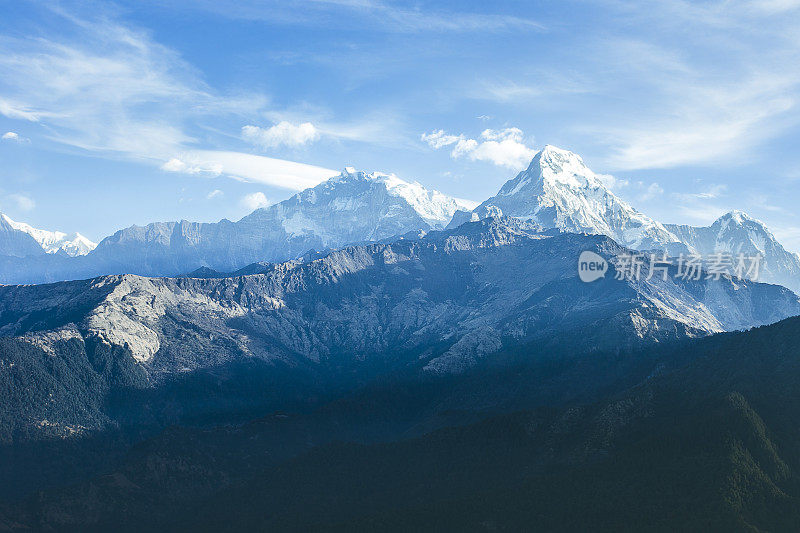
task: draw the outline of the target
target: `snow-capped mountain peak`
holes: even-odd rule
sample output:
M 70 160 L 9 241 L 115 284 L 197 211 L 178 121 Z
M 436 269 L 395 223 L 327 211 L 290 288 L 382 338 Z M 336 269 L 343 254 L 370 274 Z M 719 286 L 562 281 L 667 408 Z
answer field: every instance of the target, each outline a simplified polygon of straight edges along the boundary
M 733 210 L 721 216 L 708 227 L 697 227 L 685 225 L 667 225 L 667 227 L 696 252 L 702 254 L 722 252 L 735 254 L 740 253 L 765 253 L 772 248 L 783 248 L 763 223 L 738 210 Z M 787 256 L 793 255 L 786 252 Z
M 61 245 L 59 249 L 64 251 L 68 255 L 72 257 L 86 255 L 95 248 L 96 248 L 97 244 L 78 232 L 72 234 L 68 234 L 65 240 Z
M 340 174 L 282 201 L 254 211 L 237 222 L 223 220 L 218 223 L 169 222 L 151 224 L 143 228 L 132 227 L 121 230 L 102 241 L 86 262 L 81 264 L 83 276 L 109 272 L 124 272 L 148 275 L 178 275 L 204 267 L 224 272 L 234 271 L 253 263 L 284 261 L 300 257 L 311 251 L 318 251 L 371 241 L 378 241 L 397 235 L 443 228 L 457 210 L 464 208 L 464 204 L 440 192 L 428 190 L 418 183 L 405 181 L 392 174 L 377 172 L 367 173 L 348 166 Z
M 661 224 L 641 213 L 611 192 L 594 172 L 586 166 L 581 157 L 569 151 L 548 145 L 535 155 L 528 168 L 504 184 L 496 196 L 486 201 L 473 211 L 473 216 L 484 217 L 487 213 L 500 211 L 505 215 L 533 221 L 546 228 L 557 228 L 563 231 L 600 234 L 610 236 L 625 246 L 641 249 L 659 248 L 673 250 L 678 239 Z
M 764 227 L 763 223 L 751 217 L 745 212 L 738 210 L 732 210 L 718 218 L 717 222 L 724 225 L 734 224 L 737 225 L 743 225 L 748 222 Z
M 95 248 L 96 244 L 84 236 L 78 233 L 69 234 L 59 231 L 52 231 L 35 228 L 26 223 L 14 221 L 5 214 L 0 214 L 0 216 L 7 227 L 15 231 L 29 236 L 38 243 L 41 248 L 45 253 L 52 254 L 62 253 L 72 257 L 85 255 Z
M 565 185 L 577 188 L 594 188 L 603 187 L 602 183 L 592 171 L 587 167 L 580 156 L 569 151 L 558 148 L 547 144 L 533 159 L 531 166 L 537 166 L 543 183 Z
M 388 196 L 400 199 L 406 203 L 428 224 L 435 229 L 444 227 L 456 211 L 473 209 L 478 203 L 454 198 L 435 190 L 429 190 L 417 181 L 408 182 L 391 173 L 359 171 L 348 165 L 341 174 L 310 190 L 314 190 L 320 187 L 327 188 L 342 183 L 363 183 L 365 187 L 377 187 L 380 192 L 385 192 Z M 362 195 L 366 190 L 358 192 Z
M 764 224 L 741 211 L 735 210 L 723 215 L 709 226 L 703 227 L 670 224 L 665 226 L 694 252 L 703 255 L 722 253 L 735 255 L 742 254 L 749 256 L 760 255 L 762 259 L 758 281 L 781 284 L 800 294 L 800 258 L 797 254 L 788 252 L 777 240 Z
M 507 182 L 499 192 L 497 196 L 513 196 L 525 191 L 529 192 L 540 193 L 552 188 L 592 189 L 605 188 L 602 182 L 584 163 L 581 157 L 571 152 L 547 144 L 542 150 L 535 155 L 527 169 L 511 180 Z

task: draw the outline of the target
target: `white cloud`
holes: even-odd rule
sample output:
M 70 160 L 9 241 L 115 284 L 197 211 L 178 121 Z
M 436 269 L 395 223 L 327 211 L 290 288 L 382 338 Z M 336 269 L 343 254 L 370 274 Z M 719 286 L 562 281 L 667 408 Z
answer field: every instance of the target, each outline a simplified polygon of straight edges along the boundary
M 640 197 L 640 201 L 647 201 L 651 200 L 660 195 L 664 193 L 664 189 L 657 183 L 655 182 L 649 185 L 644 193 Z
M 224 193 L 221 189 L 217 189 L 210 191 L 207 195 L 207 199 L 211 200 L 212 199 L 221 197 L 225 194 Z
M 240 201 L 241 205 L 251 211 L 268 206 L 269 202 L 266 196 L 263 192 L 256 192 L 244 196 Z
M 5 141 L 20 143 L 29 143 L 30 141 L 29 139 L 22 137 L 17 133 L 12 131 L 9 131 L 0 136 L 0 140 Z
M 527 99 L 537 97 L 543 95 L 544 91 L 541 87 L 530 85 L 521 85 L 515 82 L 509 81 L 502 82 L 493 81 L 482 84 L 484 85 L 474 93 L 476 97 L 502 102 L 521 99 Z
M 163 170 L 170 172 L 176 172 L 197 175 L 203 175 L 211 177 L 215 177 L 221 175 L 223 171 L 223 167 L 220 163 L 216 163 L 212 161 L 202 161 L 189 157 L 192 163 L 188 163 L 180 158 L 172 158 L 159 167 Z
M 7 197 L 16 204 L 18 209 L 22 211 L 30 211 L 34 209 L 36 205 L 35 201 L 27 195 L 21 194 L 12 194 Z
M 529 104 L 532 99 L 548 97 L 561 97 L 565 95 L 576 95 L 592 92 L 597 89 L 597 84 L 587 79 L 586 75 L 569 71 L 557 70 L 549 70 L 538 68 L 524 76 L 530 78 L 531 82 L 521 83 L 517 80 L 501 79 L 494 77 L 488 80 L 480 81 L 466 93 L 472 98 L 502 103 L 513 102 L 518 105 L 523 104 Z
M 316 185 L 325 180 L 338 174 L 337 171 L 311 165 L 245 153 L 225 151 L 197 150 L 185 152 L 170 159 L 160 167 L 165 171 L 212 176 L 224 174 L 243 181 L 260 183 L 289 190 L 302 190 Z
M 172 158 L 159 167 L 163 170 L 171 172 L 183 172 L 187 171 L 187 165 L 181 160 L 177 158 Z
M 594 174 L 603 184 L 603 185 L 609 189 L 616 190 L 623 188 L 628 187 L 630 184 L 629 180 L 621 179 L 609 174 Z
M 206 109 L 218 105 L 225 110 L 225 102 L 210 93 L 191 68 L 172 50 L 154 42 L 145 34 L 106 20 L 86 21 L 61 13 L 63 26 L 76 35 L 68 41 L 36 36 L 6 38 L 1 42 L 0 67 L 0 112 L 9 117 L 40 122 L 45 125 L 52 140 L 86 150 L 114 152 L 135 158 L 160 159 L 193 139 L 184 132 L 184 123 L 190 116 L 204 113 Z
M 322 106 L 304 103 L 295 107 L 278 110 L 267 110 L 262 113 L 264 117 L 276 124 L 283 122 L 294 124 L 308 123 L 311 116 L 312 124 L 320 137 L 336 141 L 350 141 L 365 142 L 395 148 L 401 145 L 407 145 L 411 148 L 412 144 L 404 131 L 407 116 L 390 107 L 364 112 L 349 120 L 336 120 L 332 111 Z
M 37 121 L 45 127 L 50 140 L 85 150 L 159 165 L 165 171 L 208 177 L 225 175 L 241 180 L 262 183 L 291 190 L 302 190 L 335 175 L 336 171 L 310 165 L 231 151 L 195 150 L 196 140 L 187 131 L 205 121 L 232 115 L 264 114 L 265 98 L 261 96 L 229 97 L 216 93 L 201 80 L 196 71 L 173 50 L 153 41 L 148 34 L 103 18 L 92 20 L 79 19 L 54 8 L 54 14 L 61 17 L 71 36 L 68 40 L 53 37 L 13 37 L 0 40 L 0 112 L 9 118 Z M 267 130 L 248 125 L 242 133 L 261 146 L 300 146 L 328 134 L 309 122 L 276 120 L 276 124 Z
M 421 140 L 433 148 L 437 149 L 454 144 L 465 138 L 463 135 L 450 135 L 445 133 L 444 130 L 436 130 L 430 133 L 421 134 Z
M 262 148 L 276 148 L 284 145 L 290 147 L 300 147 L 313 142 L 319 139 L 320 133 L 312 123 L 306 122 L 296 125 L 286 121 L 282 121 L 266 129 L 257 126 L 249 125 L 243 127 L 242 132 L 243 138 L 247 141 Z
M 6 37 L 0 40 L 0 113 L 8 118 L 38 122 L 46 129 L 49 140 L 83 150 L 162 165 L 163 170 L 201 175 L 218 175 L 221 171 L 218 166 L 192 164 L 174 156 L 185 151 L 197 141 L 186 131 L 206 120 L 262 111 L 267 99 L 260 95 L 228 96 L 213 91 L 200 78 L 197 71 L 173 50 L 154 41 L 148 33 L 127 27 L 107 18 L 81 19 L 53 6 L 51 14 L 58 17 L 65 33 L 51 32 L 46 36 Z
M 436 150 L 452 145 L 451 157 L 455 158 L 466 157 L 474 161 L 487 161 L 497 165 L 519 170 L 525 168 L 536 153 L 534 149 L 529 147 L 524 143 L 522 130 L 515 128 L 507 128 L 500 130 L 486 129 L 481 134 L 479 139 L 471 139 L 462 134 L 458 135 L 449 135 L 442 130 L 438 130 L 422 135 L 420 139 Z

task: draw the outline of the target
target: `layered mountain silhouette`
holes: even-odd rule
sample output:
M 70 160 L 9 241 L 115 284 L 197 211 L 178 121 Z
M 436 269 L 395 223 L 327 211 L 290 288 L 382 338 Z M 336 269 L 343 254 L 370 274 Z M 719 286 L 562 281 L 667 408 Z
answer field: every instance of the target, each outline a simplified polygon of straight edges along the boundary
M 279 203 L 255 211 L 237 222 L 199 223 L 186 221 L 157 223 L 123 229 L 104 239 L 90 253 L 75 258 L 23 256 L 14 242 L 0 248 L 0 283 L 34 283 L 84 278 L 107 274 L 132 274 L 152 276 L 170 276 L 183 274 L 202 267 L 225 271 L 235 270 L 259 261 L 279 262 L 298 257 L 312 250 L 326 250 L 350 244 L 379 240 L 414 231 L 426 231 L 443 228 L 455 212 L 469 204 L 387 174 L 359 172 L 349 167 L 335 177 Z
M 615 280 L 614 257 L 631 252 L 604 236 L 543 231 L 513 218 L 491 218 L 416 238 L 344 248 L 316 260 L 267 265 L 257 274 L 216 278 L 148 278 L 131 275 L 109 276 L 59 284 L 0 287 L 0 330 L 5 371 L 0 376 L 6 396 L 2 440 L 9 441 L 90 428 L 101 429 L 113 422 L 102 401 L 116 387 L 156 387 L 174 375 L 255 358 L 275 367 L 295 368 L 298 376 L 316 375 L 325 383 L 359 381 L 402 371 L 423 375 L 460 373 L 482 364 L 511 347 L 534 344 L 541 350 L 595 351 L 619 349 L 752 327 L 800 314 L 799 297 L 784 287 L 728 278 L 681 279 L 673 269 L 668 275 Z M 583 284 L 577 277 L 578 256 L 589 249 L 613 264 L 606 278 Z M 70 364 L 52 366 L 53 358 Z
M 466 203 L 391 175 L 375 172 L 368 174 L 348 167 L 338 176 L 275 205 L 259 209 L 235 223 L 224 219 L 218 223 L 170 222 L 129 227 L 103 239 L 97 247 L 78 234 L 73 239 L 57 232 L 43 232 L 17 222 L 14 227 L 0 221 L 0 283 L 39 283 L 127 273 L 149 276 L 177 276 L 202 268 L 225 273 L 239 270 L 257 262 L 280 262 L 348 245 L 381 240 L 408 233 L 452 228 L 470 220 L 503 215 L 531 221 L 546 229 L 604 235 L 633 250 L 663 251 L 670 255 L 726 253 L 759 254 L 763 259 L 758 279 L 800 292 L 800 257 L 787 251 L 763 224 L 740 212 L 729 212 L 707 229 L 661 223 L 640 212 L 614 194 L 597 174 L 590 170 L 577 154 L 548 145 L 535 155 L 528 168 L 502 186 L 498 194 L 472 209 Z
M 1 280 L 38 284 L 0 286 L 0 477 L 0 530 L 442 530 L 502 530 L 659 530 L 792 531 L 800 524 L 796 387 L 798 334 L 800 264 L 761 223 L 740 212 L 729 213 L 707 228 L 660 224 L 616 197 L 577 155 L 548 145 L 493 197 L 476 207 L 390 175 L 346 169 L 341 175 L 235 222 L 153 224 L 121 230 L 94 247 L 0 217 Z M 674 264 L 658 272 L 645 262 L 638 276 L 625 275 L 624 260 L 640 252 L 708 255 L 717 253 L 763 255 L 760 282 L 703 271 L 684 277 Z M 588 253 L 598 270 L 589 283 L 579 277 L 579 258 Z

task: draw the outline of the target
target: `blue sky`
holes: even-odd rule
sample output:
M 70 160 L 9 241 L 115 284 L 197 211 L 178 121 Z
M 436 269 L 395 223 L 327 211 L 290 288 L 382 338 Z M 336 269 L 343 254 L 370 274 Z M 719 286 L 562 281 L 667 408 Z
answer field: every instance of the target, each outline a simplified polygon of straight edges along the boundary
M 79 231 L 96 240 L 129 224 L 182 219 L 209 221 L 239 218 L 261 204 L 278 201 L 346 166 L 390 172 L 458 197 L 480 201 L 493 194 L 545 143 L 579 152 L 594 171 L 608 175 L 616 193 L 661 221 L 703 224 L 736 207 L 764 221 L 792 250 L 800 250 L 800 109 L 800 0 L 707 1 L 405 2 L 358 0 L 198 2 L 35 2 L 0 0 L 0 211 L 43 228 Z

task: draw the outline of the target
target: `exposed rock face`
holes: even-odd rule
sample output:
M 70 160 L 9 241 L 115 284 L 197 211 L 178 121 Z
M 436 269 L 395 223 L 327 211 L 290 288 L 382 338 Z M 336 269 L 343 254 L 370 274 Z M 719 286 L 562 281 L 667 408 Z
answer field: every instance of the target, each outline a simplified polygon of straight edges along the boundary
M 577 276 L 577 257 L 589 249 L 608 259 L 627 251 L 606 237 L 541 231 L 528 224 L 508 218 L 484 220 L 424 236 L 337 250 L 320 259 L 263 266 L 260 274 L 217 278 L 146 278 L 132 275 L 114 276 L 49 285 L 0 287 L 0 332 L 5 348 L 0 350 L 0 380 L 15 391 L 28 374 L 53 372 L 52 362 L 68 358 L 73 372 L 104 375 L 102 392 L 122 382 L 148 388 L 170 375 L 249 358 L 290 365 L 300 372 L 310 369 L 322 376 L 372 373 L 408 369 L 419 372 L 456 373 L 476 365 L 507 348 L 535 342 L 539 349 L 603 350 L 755 326 L 800 313 L 798 297 L 782 287 L 728 279 L 687 281 L 671 277 L 624 281 L 613 279 L 613 272 L 595 283 L 582 283 Z M 47 410 L 29 401 L 30 414 L 25 424 L 39 424 Z M 84 419 L 78 417 L 47 421 L 68 426 Z M 72 384 L 76 376 L 60 377 L 59 382 Z M 116 368 L 113 380 L 108 377 L 109 368 Z

